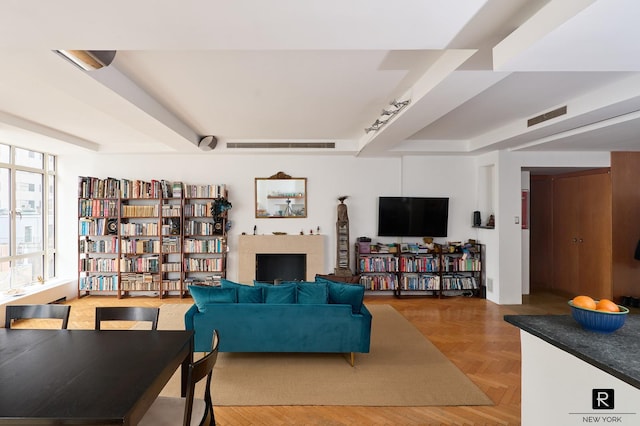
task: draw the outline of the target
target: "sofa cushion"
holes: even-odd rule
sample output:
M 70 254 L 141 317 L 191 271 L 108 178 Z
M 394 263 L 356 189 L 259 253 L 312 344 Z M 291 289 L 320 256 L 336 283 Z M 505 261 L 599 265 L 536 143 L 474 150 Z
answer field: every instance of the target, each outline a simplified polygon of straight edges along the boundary
M 212 303 L 236 303 L 237 300 L 236 289 L 206 286 L 189 285 L 188 288 L 199 311 L 204 313 L 206 310 L 206 305 Z
M 306 282 L 297 282 L 297 304 L 324 304 L 328 303 L 328 287 L 326 283 Z
M 329 303 L 340 304 L 350 304 L 352 307 L 352 312 L 356 314 L 360 312 L 364 298 L 364 293 L 365 291 L 364 286 L 357 284 L 348 284 L 324 279 L 316 276 L 316 282 L 326 282 L 328 286 Z
M 356 274 L 357 275 L 351 275 L 347 276 L 331 274 L 316 274 L 316 279 L 321 278 L 325 280 L 336 282 L 340 282 L 354 284 L 358 284 L 360 280 L 360 275 Z
M 296 295 L 297 285 L 278 285 L 276 286 L 266 286 L 262 288 L 263 290 L 264 304 L 296 304 Z
M 237 303 L 263 303 L 263 292 L 261 287 L 257 287 L 238 283 L 223 278 L 221 281 L 221 288 L 232 288 L 236 289 L 237 295 Z

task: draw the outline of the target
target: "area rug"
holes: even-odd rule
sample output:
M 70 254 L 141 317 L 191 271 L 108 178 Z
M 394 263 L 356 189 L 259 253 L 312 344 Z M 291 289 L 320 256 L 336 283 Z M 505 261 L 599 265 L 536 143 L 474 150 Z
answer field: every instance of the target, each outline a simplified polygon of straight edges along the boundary
M 215 406 L 302 405 L 381 406 L 450 406 L 493 405 L 492 401 L 407 320 L 390 305 L 373 305 L 368 307 L 373 317 L 371 343 L 371 353 L 356 355 L 354 368 L 349 363 L 345 354 L 220 353 L 213 373 L 212 394 Z M 158 329 L 183 329 L 183 314 L 188 305 L 162 305 Z M 163 391 L 163 395 L 177 396 L 179 391 L 179 381 L 177 373 Z

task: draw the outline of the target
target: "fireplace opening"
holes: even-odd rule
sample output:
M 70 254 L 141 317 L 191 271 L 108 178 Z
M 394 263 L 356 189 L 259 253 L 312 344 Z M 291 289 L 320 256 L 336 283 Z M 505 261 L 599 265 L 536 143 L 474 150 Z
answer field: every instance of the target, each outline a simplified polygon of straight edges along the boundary
M 271 253 L 267 254 L 256 254 L 256 280 L 262 282 L 276 283 L 280 281 L 305 281 L 306 277 L 306 254 L 276 254 Z

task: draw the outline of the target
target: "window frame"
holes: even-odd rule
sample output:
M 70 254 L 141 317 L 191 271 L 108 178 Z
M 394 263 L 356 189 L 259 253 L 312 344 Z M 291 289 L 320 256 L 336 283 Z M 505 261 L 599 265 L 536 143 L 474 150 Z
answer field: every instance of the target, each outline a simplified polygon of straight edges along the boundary
M 0 158 L 0 168 L 8 170 L 8 199 L 9 206 L 0 206 L 3 209 L 8 208 L 9 229 L 8 244 L 8 255 L 0 255 L 0 267 L 8 265 L 8 283 L 0 280 L 0 292 L 19 288 L 52 279 L 56 277 L 57 228 L 57 210 L 56 205 L 57 183 L 56 170 L 57 158 L 54 154 L 15 146 L 5 142 L 0 141 L 0 145 L 10 148 L 8 162 Z M 17 222 L 20 209 L 17 205 L 18 193 L 22 191 L 18 186 L 16 176 L 20 172 L 25 172 L 42 175 L 41 183 L 42 187 L 39 200 L 41 207 L 40 218 L 42 230 L 42 244 L 39 250 L 18 255 L 18 238 L 17 231 L 20 229 Z M 27 264 L 39 266 L 39 270 L 31 272 L 32 276 L 24 281 L 16 281 L 20 263 L 26 260 L 32 260 Z M 42 159 L 42 168 L 19 164 L 16 151 L 25 152 L 30 159 L 40 155 Z M 5 188 L 0 186 L 0 190 L 5 191 Z M 36 189 L 35 184 L 26 184 L 31 185 Z

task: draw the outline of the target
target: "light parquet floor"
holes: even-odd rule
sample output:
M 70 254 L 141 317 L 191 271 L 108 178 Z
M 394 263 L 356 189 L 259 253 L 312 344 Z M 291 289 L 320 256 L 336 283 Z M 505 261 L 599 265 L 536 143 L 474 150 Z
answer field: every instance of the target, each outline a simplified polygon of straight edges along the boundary
M 569 314 L 565 297 L 543 293 L 535 296 L 525 296 L 523 305 L 497 305 L 484 299 L 457 297 L 440 299 L 422 298 L 397 299 L 391 296 L 368 295 L 364 302 L 368 304 L 390 304 L 401 313 L 493 400 L 494 406 L 418 407 L 352 407 L 316 406 L 215 407 L 217 424 L 235 426 L 250 425 L 520 425 L 520 352 L 519 329 L 505 322 L 502 317 L 507 314 Z M 192 303 L 191 299 L 160 299 L 144 297 L 119 299 L 101 296 L 91 296 L 66 302 L 72 305 L 69 328 L 94 328 L 94 307 L 120 305 L 159 306 L 165 303 Z

